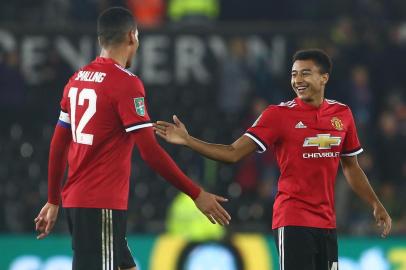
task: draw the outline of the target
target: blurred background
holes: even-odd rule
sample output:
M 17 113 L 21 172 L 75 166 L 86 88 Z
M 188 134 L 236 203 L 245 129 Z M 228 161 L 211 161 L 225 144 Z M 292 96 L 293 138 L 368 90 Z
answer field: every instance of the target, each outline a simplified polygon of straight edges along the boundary
M 359 156 L 359 161 L 378 195 L 393 218 L 392 234 L 388 240 L 381 241 L 369 207 L 354 195 L 340 172 L 337 178 L 336 194 L 337 229 L 340 236 L 340 269 L 406 269 L 406 108 L 406 1 L 402 0 L 312 0 L 306 1 L 244 0 L 129 0 L 125 1 L 67 0 L 20 0 L 0 2 L 0 249 L 0 269 L 69 269 L 70 247 L 63 210 L 51 238 L 40 242 L 34 241 L 33 220 L 47 199 L 47 162 L 50 139 L 60 111 L 59 103 L 65 83 L 73 72 L 93 59 L 99 52 L 96 36 L 96 21 L 99 13 L 109 6 L 124 6 L 131 10 L 138 20 L 140 35 L 140 47 L 131 70 L 144 81 L 149 112 L 153 120 L 170 120 L 174 113 L 184 122 L 193 136 L 213 142 L 230 144 L 242 134 L 269 104 L 276 104 L 296 97 L 290 86 L 291 55 L 298 49 L 318 47 L 324 49 L 333 59 L 334 67 L 326 92 L 327 98 L 338 100 L 352 107 L 364 153 Z M 248 270 L 277 269 L 277 259 L 271 234 L 272 206 L 277 189 L 278 169 L 272 152 L 253 155 L 235 165 L 222 164 L 204 158 L 186 148 L 173 146 L 161 141 L 162 145 L 189 176 L 209 191 L 228 197 L 230 201 L 225 206 L 233 217 L 232 224 L 225 229 L 208 224 L 196 211 L 192 202 L 178 194 L 176 190 L 145 165 L 135 150 L 132 169 L 128 227 L 130 244 L 139 263 L 139 269 L 187 270 L 204 269 L 235 269 Z M 213 253 L 222 258 L 220 265 L 206 265 Z

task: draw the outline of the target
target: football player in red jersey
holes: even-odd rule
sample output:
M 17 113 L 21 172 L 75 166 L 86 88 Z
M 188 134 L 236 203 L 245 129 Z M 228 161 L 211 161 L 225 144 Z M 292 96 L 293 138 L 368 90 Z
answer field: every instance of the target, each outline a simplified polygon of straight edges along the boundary
M 291 77 L 291 85 L 298 98 L 276 105 L 269 106 L 246 133 L 230 145 L 221 145 L 204 142 L 190 136 L 182 122 L 175 115 L 173 118 L 174 124 L 159 120 L 155 125 L 156 133 L 169 142 L 187 146 L 205 156 L 212 159 L 225 162 L 236 162 L 255 151 L 263 152 L 272 147 L 275 153 L 281 174 L 278 183 L 278 192 L 275 199 L 272 225 L 279 254 L 280 270 L 325 270 L 338 269 L 336 222 L 334 203 L 334 186 L 339 163 L 349 184 L 358 195 L 371 206 L 376 222 L 383 227 L 382 237 L 387 237 L 391 228 L 391 219 L 370 185 L 366 176 L 357 161 L 357 155 L 363 151 L 359 142 L 353 117 L 349 107 L 339 102 L 325 98 L 325 88 L 332 70 L 331 58 L 319 49 L 298 51 L 294 56 Z
M 177 188 L 191 197 L 197 206 L 212 223 L 229 224 L 230 216 L 219 203 L 227 200 L 222 197 L 208 193 L 194 183 L 181 171 L 170 157 L 157 143 L 152 124 L 148 114 L 144 88 L 140 79 L 124 68 L 131 66 L 131 61 L 138 47 L 138 33 L 134 19 L 128 10 L 121 8 L 110 8 L 101 14 L 98 20 L 98 38 L 102 49 L 100 57 L 77 71 L 66 84 L 61 102 L 61 113 L 52 139 L 49 156 L 48 201 L 35 219 L 36 229 L 39 233 L 38 239 L 46 237 L 52 229 L 57 217 L 60 200 L 67 213 L 69 229 L 72 236 L 73 260 L 73 269 L 99 270 L 136 269 L 135 264 L 126 240 L 126 213 L 128 205 L 130 166 L 133 146 L 136 145 L 143 159 L 164 178 Z M 61 184 L 66 166 L 68 162 L 68 178 L 61 192 Z

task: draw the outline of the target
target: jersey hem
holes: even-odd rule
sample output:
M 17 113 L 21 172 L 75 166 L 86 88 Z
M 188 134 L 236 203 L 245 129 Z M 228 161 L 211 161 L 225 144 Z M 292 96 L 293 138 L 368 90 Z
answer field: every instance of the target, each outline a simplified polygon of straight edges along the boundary
M 278 229 L 279 228 L 292 226 L 293 227 L 304 227 L 308 228 L 323 229 L 337 229 L 337 227 L 335 226 L 316 226 L 304 225 L 291 224 L 287 225 L 282 225 L 272 226 L 272 230 Z
M 314 226 L 307 224 L 288 223 L 287 223 L 286 224 L 280 225 L 273 225 L 272 228 L 273 230 L 276 229 L 283 227 L 291 226 L 306 227 L 310 228 L 325 229 L 335 229 L 338 227 L 336 226 Z
M 62 207 L 65 208 L 83 208 L 98 209 L 102 209 L 121 210 L 128 210 L 128 207 L 122 207 L 111 205 L 105 205 L 95 206 L 91 204 L 86 204 L 68 203 L 63 203 L 62 201 Z

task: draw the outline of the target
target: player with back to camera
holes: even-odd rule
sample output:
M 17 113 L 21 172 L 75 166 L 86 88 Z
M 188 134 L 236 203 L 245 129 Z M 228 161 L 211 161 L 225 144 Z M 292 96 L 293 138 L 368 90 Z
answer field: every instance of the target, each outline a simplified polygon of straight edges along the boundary
M 383 225 L 382 237 L 387 237 L 391 228 L 391 218 L 375 194 L 357 160 L 357 155 L 363 151 L 359 142 L 353 117 L 349 107 L 339 102 L 324 98 L 325 88 L 332 70 L 331 58 L 319 49 L 297 51 L 293 58 L 291 76 L 291 85 L 297 97 L 290 101 L 267 107 L 246 133 L 230 145 L 213 144 L 201 141 L 189 135 L 183 123 L 175 115 L 173 118 L 174 124 L 159 120 L 155 125 L 156 133 L 169 142 L 186 146 L 211 159 L 231 163 L 236 162 L 255 151 L 263 152 L 272 147 L 276 155 L 281 174 L 278 183 L 278 192 L 275 199 L 272 226 L 279 255 L 280 270 L 329 270 L 338 269 L 338 259 L 335 210 L 334 205 L 334 185 L 339 163 L 340 161 L 344 175 L 352 189 L 371 206 L 375 219 L 379 226 Z
M 37 238 L 42 239 L 50 233 L 56 221 L 61 197 L 68 219 L 69 230 L 72 236 L 73 260 L 73 269 L 82 270 L 97 270 L 136 269 L 134 260 L 126 242 L 126 214 L 128 203 L 130 169 L 133 146 L 136 145 L 144 161 L 177 188 L 191 197 L 197 206 L 212 223 L 229 224 L 230 216 L 219 203 L 227 199 L 206 192 L 186 176 L 157 142 L 147 110 L 143 85 L 140 79 L 125 69 L 131 65 L 131 61 L 138 48 L 138 31 L 133 17 L 128 10 L 121 8 L 109 8 L 98 17 L 98 38 L 102 49 L 100 56 L 74 74 L 65 87 L 61 103 L 61 113 L 50 145 L 48 177 L 48 201 L 35 219 L 36 229 L 40 233 Z M 68 160 L 68 177 L 61 193 L 60 188 Z

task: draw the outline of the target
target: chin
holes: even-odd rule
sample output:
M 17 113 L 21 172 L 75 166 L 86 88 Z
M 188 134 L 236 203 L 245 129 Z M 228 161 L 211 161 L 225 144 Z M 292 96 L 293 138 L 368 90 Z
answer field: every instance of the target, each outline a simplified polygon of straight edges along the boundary
M 298 95 L 299 98 L 303 101 L 308 102 L 312 101 L 312 98 L 302 95 Z

